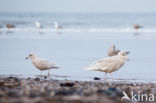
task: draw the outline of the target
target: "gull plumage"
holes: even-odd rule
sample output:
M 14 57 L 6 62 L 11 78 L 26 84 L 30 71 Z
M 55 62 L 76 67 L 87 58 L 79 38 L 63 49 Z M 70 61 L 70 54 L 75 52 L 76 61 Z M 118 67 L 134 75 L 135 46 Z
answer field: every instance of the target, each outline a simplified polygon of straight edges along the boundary
M 117 55 L 120 51 L 121 50 L 117 50 L 115 47 L 115 45 L 111 45 L 108 50 L 108 56 L 111 56 L 109 57 Z M 128 50 L 127 53 L 126 51 L 124 55 L 126 55 L 130 53 Z
M 144 27 L 141 26 L 136 24 L 135 24 L 134 23 L 133 28 L 137 30 Z
M 86 69 L 86 70 L 97 71 L 105 72 L 105 81 L 107 78 L 106 77 L 107 73 L 110 73 L 112 77 L 112 72 L 119 70 L 125 63 L 127 59 L 128 61 L 128 57 L 124 54 L 126 53 L 122 51 L 120 51 L 117 55 L 109 57 L 99 60 L 92 64 L 87 68 Z M 112 79 L 113 81 L 113 76 Z
M 8 29 L 15 28 L 15 25 L 6 23 L 7 24 L 5 24 Z
M 35 21 L 35 24 L 38 29 L 44 28 L 42 24 L 41 26 L 41 24 L 39 21 Z
M 32 64 L 38 69 L 41 70 L 41 76 L 42 74 L 43 69 L 44 70 L 48 70 L 48 76 L 50 76 L 50 69 L 56 69 L 60 68 L 53 63 L 49 61 L 45 60 L 39 58 L 33 54 L 29 54 L 29 56 L 25 58 L 27 59 L 28 59 L 28 58 L 32 60 Z
M 53 24 L 54 24 L 54 28 L 57 30 L 62 29 L 62 26 L 57 23 L 59 22 L 54 21 Z

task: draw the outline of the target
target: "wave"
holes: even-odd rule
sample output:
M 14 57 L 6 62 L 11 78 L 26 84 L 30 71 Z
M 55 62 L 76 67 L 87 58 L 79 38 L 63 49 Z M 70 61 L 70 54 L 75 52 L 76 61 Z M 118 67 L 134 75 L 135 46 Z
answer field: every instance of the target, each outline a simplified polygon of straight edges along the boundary
M 63 29 L 60 29 L 59 32 L 145 32 L 155 33 L 156 31 L 156 29 L 143 29 L 135 30 L 131 28 L 67 28 Z M 50 28 L 39 29 L 35 28 L 14 28 L 10 29 L 4 28 L 0 28 L 0 32 L 6 32 L 4 31 L 9 32 L 58 32 L 56 29 Z

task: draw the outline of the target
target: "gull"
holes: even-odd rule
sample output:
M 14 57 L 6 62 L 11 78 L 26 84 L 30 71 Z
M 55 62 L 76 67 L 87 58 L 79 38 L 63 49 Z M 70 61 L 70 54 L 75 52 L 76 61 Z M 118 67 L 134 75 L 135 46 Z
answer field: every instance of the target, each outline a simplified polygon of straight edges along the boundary
M 54 21 L 53 24 L 54 24 L 54 28 L 58 31 L 60 29 L 62 29 L 62 26 L 59 25 L 58 22 Z
M 44 28 L 43 25 L 41 25 L 39 21 L 35 21 L 35 24 L 38 29 Z
M 117 50 L 115 47 L 115 45 L 111 45 L 108 50 L 108 56 L 113 56 L 117 55 L 120 51 L 121 50 Z M 129 54 L 131 52 L 125 52 L 125 55 Z
M 141 28 L 143 28 L 143 27 L 136 24 L 134 24 L 133 28 L 137 30 Z
M 6 27 L 10 29 L 11 28 L 15 28 L 15 26 L 11 24 L 6 23 Z
M 107 76 L 106 78 L 107 73 L 110 73 L 112 78 L 112 80 L 114 80 L 112 74 L 112 72 L 119 70 L 125 63 L 128 59 L 128 58 L 125 54 L 125 52 L 121 51 L 116 55 L 111 57 L 109 57 L 99 60 L 92 64 L 87 68 L 85 69 L 87 70 L 98 71 L 105 72 L 105 80 L 107 80 Z
M 48 78 L 50 75 L 50 69 L 58 69 L 59 67 L 55 65 L 55 64 L 50 62 L 46 60 L 41 59 L 36 56 L 33 54 L 29 54 L 29 56 L 25 58 L 27 59 L 31 59 L 32 60 L 32 64 L 38 69 L 41 71 L 41 77 L 42 75 L 42 71 L 44 70 L 48 70 Z

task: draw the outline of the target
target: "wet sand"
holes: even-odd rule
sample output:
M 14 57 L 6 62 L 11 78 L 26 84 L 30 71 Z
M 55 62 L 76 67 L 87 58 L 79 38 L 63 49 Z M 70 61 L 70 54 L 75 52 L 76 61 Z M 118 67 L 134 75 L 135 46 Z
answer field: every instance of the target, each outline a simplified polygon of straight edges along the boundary
M 0 103 L 131 103 L 130 101 L 126 100 L 126 99 L 121 102 L 121 98 L 123 97 L 123 91 L 125 91 L 131 98 L 131 91 L 137 92 L 140 91 L 140 93 L 152 94 L 156 95 L 156 84 L 154 83 L 142 83 L 136 82 L 132 83 L 124 82 L 107 82 L 100 80 L 97 79 L 99 78 L 93 78 L 96 80 L 90 81 L 83 81 L 63 80 L 59 80 L 49 79 L 45 77 L 41 78 L 34 78 L 8 77 L 0 77 Z M 141 102 L 134 102 L 137 103 L 143 103 Z M 150 102 L 153 103 L 155 102 Z

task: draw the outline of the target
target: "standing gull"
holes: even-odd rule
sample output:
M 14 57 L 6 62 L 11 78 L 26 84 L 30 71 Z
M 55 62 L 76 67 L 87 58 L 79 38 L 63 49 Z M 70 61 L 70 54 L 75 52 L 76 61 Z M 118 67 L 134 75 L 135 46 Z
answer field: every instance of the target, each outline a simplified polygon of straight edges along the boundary
M 15 26 L 11 24 L 6 23 L 6 26 L 8 29 L 15 28 Z
M 112 72 L 119 70 L 124 64 L 127 59 L 128 61 L 128 57 L 124 54 L 126 53 L 122 51 L 120 51 L 116 56 L 108 57 L 98 61 L 92 64 L 87 68 L 85 69 L 87 70 L 98 71 L 105 72 L 105 80 L 107 80 L 107 76 L 106 78 L 107 73 L 110 73 L 113 81 Z
M 43 25 L 41 25 L 39 21 L 35 21 L 35 24 L 38 29 L 40 29 L 44 28 Z
M 117 55 L 120 51 L 121 50 L 117 50 L 115 47 L 115 45 L 111 45 L 108 50 L 108 56 L 113 56 Z M 125 55 L 129 54 L 131 52 L 125 52 Z
M 55 65 L 55 64 L 50 62 L 46 60 L 41 59 L 36 56 L 33 54 L 29 54 L 28 58 L 27 56 L 26 59 L 30 58 L 32 60 L 32 64 L 38 69 L 41 70 L 41 76 L 42 74 L 43 69 L 44 70 L 48 70 L 48 78 L 50 75 L 50 69 L 58 69 L 59 67 Z
M 144 27 L 141 26 L 136 24 L 135 24 L 134 24 L 133 28 L 137 30 Z
M 54 23 L 54 28 L 58 31 L 63 28 L 62 27 L 62 26 L 59 25 L 58 22 L 54 21 L 53 25 Z

